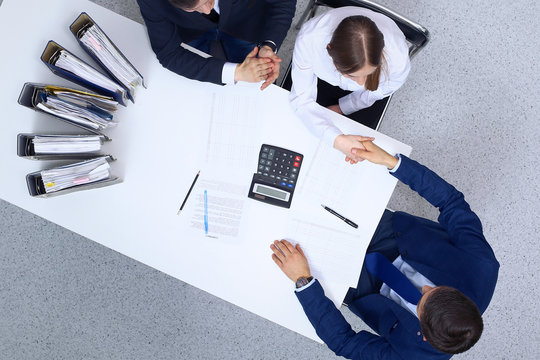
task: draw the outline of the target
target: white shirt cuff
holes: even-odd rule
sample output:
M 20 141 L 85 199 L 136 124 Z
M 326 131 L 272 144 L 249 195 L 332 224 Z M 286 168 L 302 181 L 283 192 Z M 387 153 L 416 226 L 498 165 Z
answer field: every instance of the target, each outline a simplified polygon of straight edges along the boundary
M 236 67 L 238 64 L 234 63 L 226 62 L 223 67 L 222 72 L 222 83 L 227 84 L 235 84 L 234 78 Z
M 398 169 L 401 163 L 401 154 L 397 154 L 396 157 L 398 158 L 398 162 L 397 163 L 394 167 L 395 168 L 390 169 L 389 172 L 391 173 L 395 173 Z
M 313 278 L 309 283 L 299 288 L 297 288 L 296 287 L 295 292 L 299 292 L 304 290 L 305 289 L 306 289 L 312 285 L 315 281 L 315 278 Z
M 338 136 L 343 134 L 337 127 L 333 126 L 329 126 L 326 130 L 323 135 L 323 142 L 329 146 L 333 148 L 335 140 Z

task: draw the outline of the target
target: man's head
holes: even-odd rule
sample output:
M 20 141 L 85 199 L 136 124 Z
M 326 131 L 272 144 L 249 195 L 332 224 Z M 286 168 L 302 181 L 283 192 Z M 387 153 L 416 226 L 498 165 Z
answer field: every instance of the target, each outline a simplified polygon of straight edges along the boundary
M 206 14 L 209 14 L 213 8 L 214 4 L 215 4 L 215 0 L 168 0 L 173 6 L 188 12 L 198 12 Z
M 477 342 L 481 335 L 483 328 L 483 323 L 481 315 L 478 308 L 472 300 L 456 289 L 448 286 L 440 286 L 433 288 L 425 285 L 422 291 L 423 295 L 418 304 L 418 315 L 421 327 L 425 340 L 429 342 L 434 348 L 444 353 L 455 354 L 463 352 L 469 349 Z

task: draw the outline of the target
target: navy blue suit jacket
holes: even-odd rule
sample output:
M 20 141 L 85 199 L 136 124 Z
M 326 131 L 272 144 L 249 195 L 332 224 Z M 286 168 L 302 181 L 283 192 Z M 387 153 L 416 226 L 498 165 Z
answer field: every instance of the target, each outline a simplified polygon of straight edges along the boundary
M 494 291 L 498 275 L 499 264 L 490 246 L 483 236 L 481 222 L 464 199 L 463 194 L 426 167 L 402 155 L 400 167 L 393 175 L 416 191 L 433 205 L 439 208 L 440 212 L 438 223 L 397 211 L 393 217 L 393 228 L 401 256 L 410 265 L 438 286 L 445 285 L 457 288 L 475 302 L 482 313 L 486 310 Z M 412 314 L 393 301 L 379 294 L 372 294 L 358 299 L 349 304 L 349 308 L 380 336 L 364 331 L 355 333 L 331 301 L 326 297 L 321 285 L 317 282 L 296 294 L 310 321 L 323 341 L 338 355 L 353 359 L 449 359 L 451 355 L 442 353 L 434 349 L 423 337 L 418 319 Z
M 255 43 L 266 40 L 271 40 L 279 47 L 287 33 L 296 9 L 296 0 L 219 0 L 220 16 L 217 25 L 198 12 L 186 12 L 171 5 L 168 0 L 137 0 L 146 25 L 152 47 L 160 63 L 169 70 L 191 79 L 221 84 L 221 77 L 224 60 L 213 58 L 204 58 L 185 49 L 180 46 L 182 42 L 187 43 L 198 38 L 216 27 L 221 31 L 236 38 Z

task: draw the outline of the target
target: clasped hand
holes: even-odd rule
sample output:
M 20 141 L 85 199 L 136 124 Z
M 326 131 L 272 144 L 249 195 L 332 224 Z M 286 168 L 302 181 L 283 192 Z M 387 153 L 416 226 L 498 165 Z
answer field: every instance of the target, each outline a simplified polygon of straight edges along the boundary
M 258 82 L 265 80 L 260 89 L 263 90 L 275 81 L 279 75 L 279 65 L 282 60 L 267 46 L 263 46 L 260 51 L 257 46 L 248 54 L 243 62 L 237 65 L 235 72 L 235 81 Z
M 346 160 L 353 164 L 365 160 L 356 153 L 357 149 L 365 150 L 363 142 L 369 141 L 373 141 L 375 137 L 366 137 L 358 135 L 342 135 L 337 136 L 334 142 L 334 147 L 346 155 Z
M 393 169 L 399 160 L 375 144 L 373 142 L 374 138 L 368 138 L 360 136 L 348 135 L 341 135 L 336 138 L 334 146 L 346 154 L 345 161 L 355 164 L 360 161 L 367 160 L 372 163 L 377 164 L 384 165 L 389 169 Z M 360 141 L 360 146 L 348 147 L 350 143 L 356 141 Z M 340 146 L 344 146 L 343 150 L 336 146 L 336 141 Z M 343 136 L 342 140 L 337 141 L 340 136 Z

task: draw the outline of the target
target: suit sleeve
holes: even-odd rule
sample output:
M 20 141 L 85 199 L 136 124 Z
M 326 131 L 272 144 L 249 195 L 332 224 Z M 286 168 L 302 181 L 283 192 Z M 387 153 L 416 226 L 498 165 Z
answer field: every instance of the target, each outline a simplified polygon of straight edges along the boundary
M 380 359 L 397 360 L 401 358 L 388 342 L 383 338 L 366 331 L 354 332 L 341 313 L 330 300 L 325 296 L 323 288 L 317 280 L 313 285 L 296 294 L 309 320 L 315 329 L 317 334 L 336 355 L 350 359 L 365 360 Z
M 274 41 L 279 49 L 291 25 L 296 9 L 296 0 L 266 0 L 268 10 L 268 14 L 266 14 L 265 25 L 259 41 L 269 40 Z
M 218 84 L 222 84 L 222 69 L 225 61 L 211 57 L 212 58 L 205 58 L 181 47 L 182 37 L 178 30 L 177 26 L 156 10 L 156 5 L 152 5 L 151 1 L 145 0 L 138 1 L 140 7 L 141 13 L 146 25 L 152 48 L 156 55 L 159 62 L 166 68 L 180 75 L 191 79 Z
M 483 235 L 482 226 L 478 216 L 471 210 L 469 205 L 465 200 L 463 194 L 432 171 L 415 161 L 401 154 L 401 163 L 397 171 L 391 174 L 409 186 L 412 190 L 416 191 L 424 198 L 434 206 L 439 208 L 440 213 L 438 219 L 439 223 L 445 228 L 450 237 L 450 241 L 455 245 L 471 253 L 475 253 L 488 254 L 495 259 L 494 253 Z

